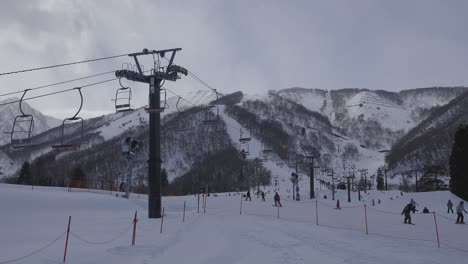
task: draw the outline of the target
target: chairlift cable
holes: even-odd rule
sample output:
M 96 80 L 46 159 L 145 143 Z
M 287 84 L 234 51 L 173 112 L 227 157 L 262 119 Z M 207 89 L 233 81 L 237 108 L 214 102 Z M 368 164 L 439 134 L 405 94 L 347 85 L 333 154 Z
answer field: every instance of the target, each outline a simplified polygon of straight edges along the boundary
M 85 85 L 68 89 L 58 91 L 40 95 L 32 97 L 27 98 L 22 100 L 23 101 L 25 101 L 40 98 L 49 96 L 62 93 L 68 92 L 76 89 L 77 88 L 84 88 L 93 86 L 108 82 L 114 81 L 118 79 L 119 78 L 113 78 L 111 79 L 110 79 L 98 82 L 92 83 Z M 17 101 L 13 101 L 0 104 L 0 106 L 2 106 L 17 103 L 21 101 L 21 100 L 15 100 Z
M 45 85 L 37 86 L 38 87 L 27 88 L 23 90 L 22 91 L 10 92 L 11 93 L 0 94 L 0 97 L 6 96 L 23 93 L 25 91 L 24 90 L 28 90 L 31 91 L 46 88 L 59 85 L 64 84 L 70 83 L 76 81 L 83 80 L 87 79 L 104 75 L 108 74 L 115 73 L 114 69 L 113 71 L 110 71 L 92 75 L 87 76 L 69 80 L 63 81 Z
M 189 75 L 190 76 L 194 79 L 198 81 L 205 86 L 214 91 L 216 91 L 216 89 L 215 89 L 200 78 L 195 74 L 189 70 L 187 68 L 187 71 Z M 164 57 L 167 61 L 169 61 L 168 59 Z
M 124 54 L 98 58 L 85 60 L 72 62 L 60 64 L 45 66 L 20 70 L 0 73 L 0 76 L 7 75 L 22 73 L 36 71 L 49 69 L 67 66 L 79 64 L 92 62 L 117 58 L 126 56 L 130 55 L 128 53 Z

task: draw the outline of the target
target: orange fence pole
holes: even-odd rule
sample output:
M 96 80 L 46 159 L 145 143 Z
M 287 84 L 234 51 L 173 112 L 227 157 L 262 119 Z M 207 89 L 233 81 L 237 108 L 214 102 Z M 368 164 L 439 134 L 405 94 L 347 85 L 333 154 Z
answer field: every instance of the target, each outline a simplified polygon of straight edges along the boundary
M 318 202 L 316 199 L 316 225 L 320 225 L 319 224 L 318 218 L 319 220 L 318 215 Z
M 207 197 L 208 196 L 204 195 L 204 199 L 203 203 L 204 213 L 206 213 L 206 203 Z
M 164 208 L 163 206 L 162 211 L 161 220 L 160 233 L 162 233 L 163 227 L 164 212 Z
M 367 211 L 367 207 L 365 203 L 364 207 L 365 217 L 365 225 L 366 235 L 368 235 L 368 226 Z
M 133 227 L 132 242 L 132 246 L 136 245 L 135 244 L 136 234 L 136 224 L 138 220 L 137 219 L 137 211 L 135 211 L 135 213 L 133 223 Z
M 185 222 L 185 214 L 186 206 L 186 202 L 184 201 L 183 215 L 183 222 Z
M 439 239 L 438 226 L 437 224 L 435 212 L 433 212 L 433 215 L 435 224 L 436 234 L 438 246 L 440 249 L 440 243 Z
M 240 199 L 241 197 L 240 202 L 240 215 L 242 215 L 242 202 L 243 198 L 241 195 Z
M 69 216 L 69 218 L 67 232 L 65 247 L 64 252 L 63 262 L 65 263 L 66 259 L 68 245 L 69 237 L 70 230 L 71 220 L 71 216 Z

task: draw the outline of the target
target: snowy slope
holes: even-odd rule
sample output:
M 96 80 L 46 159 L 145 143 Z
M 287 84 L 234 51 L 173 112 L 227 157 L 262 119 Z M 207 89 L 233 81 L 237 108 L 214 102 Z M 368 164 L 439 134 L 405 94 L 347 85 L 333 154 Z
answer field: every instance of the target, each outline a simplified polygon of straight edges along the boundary
M 262 163 L 264 167 L 272 172 L 272 184 L 274 183 L 274 179 L 278 178 L 280 184 L 279 188 L 274 188 L 273 186 L 269 186 L 270 189 L 276 189 L 281 192 L 286 194 L 287 189 L 290 182 L 289 178 L 293 170 L 286 165 L 284 161 L 281 160 L 277 157 L 271 157 L 271 155 L 267 161 Z M 238 122 L 227 115 L 224 110 L 225 106 L 220 106 L 220 117 L 225 121 L 227 126 L 226 128 L 228 133 L 231 138 L 232 142 L 239 142 L 240 132 L 241 126 Z M 252 160 L 260 158 L 261 153 L 262 149 L 262 144 L 259 140 L 252 136 L 250 142 L 248 143 L 249 153 L 246 158 Z M 237 149 L 240 148 L 238 144 Z
M 409 107 L 396 104 L 391 101 L 381 97 L 373 91 L 364 91 L 358 93 L 349 99 L 346 103 L 350 117 L 358 119 L 360 117 L 367 120 L 377 120 L 382 122 L 385 127 L 390 129 L 393 131 L 403 130 L 405 131 L 415 126 L 415 122 L 411 117 L 411 110 Z M 425 105 L 421 108 L 428 108 L 432 105 Z
M 117 136 L 132 127 L 148 123 L 149 115 L 145 112 L 144 108 L 140 108 L 127 113 L 118 113 L 109 115 L 107 123 L 103 126 L 93 131 L 100 134 L 106 140 L 110 139 Z M 164 116 L 171 113 L 177 112 L 177 102 L 179 101 L 178 107 L 180 112 L 181 111 L 194 106 L 186 101 L 188 101 L 196 105 L 206 105 L 210 102 L 216 99 L 216 95 L 214 92 L 205 90 L 200 90 L 184 95 L 185 100 L 178 100 L 178 97 L 174 96 L 168 97 L 165 105 L 165 109 L 161 116 Z
M 446 88 L 427 88 L 408 90 L 397 93 L 382 91 L 374 91 L 366 89 L 346 89 L 325 91 L 320 89 L 312 89 L 296 88 L 281 90 L 277 93 L 282 97 L 302 105 L 310 110 L 318 112 L 329 117 L 333 124 L 339 127 L 343 117 L 337 116 L 343 114 L 348 118 L 371 120 L 379 121 L 383 127 L 388 128 L 394 131 L 402 130 L 406 131 L 416 125 L 421 119 L 420 115 L 423 111 L 431 108 L 437 106 L 445 105 L 453 99 L 467 91 L 467 89 L 462 87 L 448 87 Z
M 283 208 L 271 207 L 271 195 L 266 203 L 254 198 L 252 202 L 243 202 L 242 214 L 240 215 L 240 196 L 208 196 L 206 204 L 206 213 L 197 214 L 197 197 L 164 197 L 165 215 L 162 234 L 159 233 L 161 219 L 147 219 L 145 196 L 140 199 L 134 194 L 132 199 L 121 199 L 111 195 L 67 191 L 59 188 L 36 188 L 32 190 L 27 186 L 0 185 L 0 199 L 14 202 L 0 204 L 0 212 L 9 212 L 0 218 L 0 262 L 16 259 L 42 248 L 37 253 L 23 259 L 19 263 L 57 263 L 62 261 L 68 217 L 72 216 L 66 263 L 214 263 L 383 263 L 464 263 L 468 255 L 467 226 L 454 224 L 445 218 L 454 217 L 444 213 L 446 199 L 459 200 L 446 192 L 424 193 L 396 198 L 396 192 L 369 194 L 382 200 L 381 204 L 374 206 L 368 205 L 368 235 L 365 234 L 364 209 L 361 203 L 345 204 L 342 199 L 342 210 L 333 209 L 334 201 L 318 199 L 317 214 L 315 201 L 295 203 L 283 199 Z M 416 225 L 404 225 L 399 211 L 411 196 L 422 206 L 430 204 L 430 209 L 437 212 L 441 248 L 437 247 L 433 215 L 414 214 L 412 219 Z M 139 211 L 136 232 L 136 245 L 131 247 L 132 221 L 135 211 Z M 185 223 L 181 221 L 185 201 L 186 205 Z
M 291 173 L 295 172 L 295 168 L 288 167 L 285 161 L 273 154 L 270 154 L 267 161 L 261 163 L 266 168 L 272 172 L 272 185 L 267 187 L 270 192 L 279 191 L 281 194 L 288 195 L 292 194 L 292 184 L 290 180 Z M 361 156 L 359 160 L 353 163 L 355 165 L 356 169 L 367 168 L 371 174 L 378 170 L 376 169 L 383 164 L 385 156 L 384 153 L 364 148 L 359 149 Z M 224 110 L 225 106 L 220 106 L 220 117 L 227 123 L 227 131 L 233 142 L 239 142 L 241 124 L 227 115 Z M 255 159 L 261 157 L 262 147 L 262 142 L 256 138 L 252 136 L 250 142 L 248 143 L 249 155 L 247 155 L 247 159 Z M 333 168 L 338 179 L 337 182 L 344 181 L 345 173 L 343 167 L 342 160 L 337 157 L 332 157 L 332 164 L 323 164 L 323 166 L 327 166 L 327 168 Z M 299 175 L 300 194 L 309 194 L 309 182 L 308 173 L 300 172 Z M 316 172 L 316 181 L 315 185 L 318 186 L 318 180 L 322 179 L 326 181 L 330 181 L 330 179 Z M 336 143 L 342 148 L 351 141 L 348 140 L 341 140 Z M 279 186 L 274 186 L 275 179 L 277 179 Z M 240 150 L 239 143 L 237 143 L 237 149 Z M 356 141 L 352 143 L 359 145 Z M 345 168 L 347 173 L 348 167 Z M 317 159 L 315 165 L 317 167 Z

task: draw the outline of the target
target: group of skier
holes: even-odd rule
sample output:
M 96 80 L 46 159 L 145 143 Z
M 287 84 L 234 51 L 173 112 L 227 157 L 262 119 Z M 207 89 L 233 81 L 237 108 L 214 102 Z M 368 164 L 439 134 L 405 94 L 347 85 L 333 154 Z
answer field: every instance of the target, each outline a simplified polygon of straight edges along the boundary
M 274 206 L 278 206 L 282 207 L 280 200 L 280 197 L 277 191 L 274 196 L 274 200 L 275 204 Z M 264 191 L 258 191 L 257 194 L 261 195 L 262 199 L 262 202 L 264 202 L 266 201 L 265 197 L 266 195 Z M 251 197 L 250 190 L 245 194 L 245 201 L 251 201 Z
M 417 204 L 412 198 L 410 203 L 405 206 L 402 211 L 401 215 L 404 215 L 404 224 L 413 224 L 412 222 L 411 213 L 415 214 L 418 210 L 416 208 Z M 456 224 L 465 224 L 464 217 L 463 213 L 468 213 L 464 207 L 464 201 L 460 201 L 460 202 L 456 208 L 457 215 Z M 274 196 L 275 207 L 276 206 L 282 207 L 279 195 L 277 191 Z M 447 213 L 453 213 L 453 203 L 448 199 L 447 206 Z M 265 196 L 265 191 L 258 191 L 256 195 L 261 195 L 262 199 L 262 203 L 266 201 Z M 250 191 L 248 191 L 245 196 L 245 201 L 251 201 Z M 429 209 L 425 206 L 422 213 L 429 213 Z M 375 205 L 374 200 L 372 205 Z
M 419 210 L 416 209 L 416 205 L 418 205 L 412 198 L 410 202 L 410 203 L 405 206 L 401 214 L 404 215 L 404 223 L 407 224 L 413 224 L 411 221 L 411 211 L 414 215 L 414 213 Z M 459 201 L 461 202 L 457 205 L 456 210 L 457 215 L 456 224 L 465 224 L 464 220 L 464 216 L 463 213 L 468 213 L 464 207 L 464 201 Z M 453 215 L 453 204 L 451 200 L 448 200 L 447 205 L 447 213 L 452 213 Z M 425 206 L 423 212 L 424 213 L 429 213 L 429 211 Z
M 464 219 L 463 213 L 467 213 L 466 209 L 464 207 L 464 201 L 460 201 L 460 202 L 456 208 L 457 217 L 456 222 L 456 224 L 465 224 Z M 453 203 L 450 201 L 452 200 L 448 200 L 447 205 L 447 213 L 450 213 L 450 211 L 453 215 Z

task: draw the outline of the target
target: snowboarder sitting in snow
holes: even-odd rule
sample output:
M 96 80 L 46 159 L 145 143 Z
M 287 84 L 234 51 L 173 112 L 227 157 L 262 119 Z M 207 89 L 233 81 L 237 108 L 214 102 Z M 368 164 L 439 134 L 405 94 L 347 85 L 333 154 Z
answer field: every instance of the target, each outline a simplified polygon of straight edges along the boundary
M 281 203 L 280 202 L 280 197 L 278 193 L 276 191 L 275 197 L 274 195 L 275 206 L 279 206 L 282 207 Z
M 409 203 L 409 204 L 405 206 L 401 214 L 405 216 L 404 221 L 405 224 L 412 224 L 411 221 L 411 217 L 410 213 L 412 210 L 413 214 L 417 211 L 418 211 L 413 203 Z
M 249 190 L 246 195 L 246 197 L 245 201 L 249 200 L 250 201 L 251 201 L 251 197 L 250 192 Z
M 454 212 L 453 211 L 453 204 L 450 199 L 449 201 L 448 199 L 447 206 L 448 210 L 447 211 L 447 215 L 450 211 L 453 215 Z
M 426 206 L 425 208 L 424 206 L 423 213 L 427 214 L 428 212 L 429 214 L 429 211 Z
M 465 224 L 464 219 L 463 212 L 468 213 L 465 209 L 464 207 L 464 203 L 465 202 L 461 201 L 460 202 L 456 209 L 458 217 L 457 215 L 456 225 L 457 224 Z

